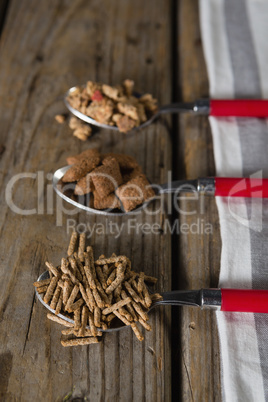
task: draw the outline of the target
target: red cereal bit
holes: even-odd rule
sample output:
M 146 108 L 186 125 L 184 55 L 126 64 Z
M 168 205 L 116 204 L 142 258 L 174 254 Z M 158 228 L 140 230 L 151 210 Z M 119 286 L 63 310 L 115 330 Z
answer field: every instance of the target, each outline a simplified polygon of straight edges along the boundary
M 100 101 L 104 98 L 103 97 L 100 91 L 99 90 L 95 90 L 91 98 L 93 101 Z

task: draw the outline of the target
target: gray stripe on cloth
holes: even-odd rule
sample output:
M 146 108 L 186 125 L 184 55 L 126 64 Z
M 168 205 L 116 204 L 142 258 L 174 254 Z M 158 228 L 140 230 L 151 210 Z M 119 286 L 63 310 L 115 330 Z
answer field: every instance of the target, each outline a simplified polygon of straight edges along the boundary
M 234 89 L 236 98 L 257 97 L 261 97 L 261 88 L 260 79 L 255 51 L 248 18 L 246 3 L 244 0 L 226 0 L 224 5 L 225 9 L 225 17 L 226 29 L 234 79 Z M 243 167 L 243 175 L 247 176 L 261 170 L 264 177 L 268 177 L 268 133 L 266 121 L 259 119 L 237 119 L 241 148 Z M 262 224 L 262 231 L 250 230 L 251 257 L 252 273 L 252 288 L 264 288 L 268 289 L 268 249 L 267 245 L 268 233 L 268 200 L 263 200 L 259 213 L 261 214 Z M 262 314 L 254 314 L 255 320 L 260 360 L 266 402 L 268 400 L 268 349 L 267 345 L 268 329 L 268 315 Z M 246 200 L 248 216 L 248 220 L 252 216 L 253 210 L 253 203 L 250 199 Z

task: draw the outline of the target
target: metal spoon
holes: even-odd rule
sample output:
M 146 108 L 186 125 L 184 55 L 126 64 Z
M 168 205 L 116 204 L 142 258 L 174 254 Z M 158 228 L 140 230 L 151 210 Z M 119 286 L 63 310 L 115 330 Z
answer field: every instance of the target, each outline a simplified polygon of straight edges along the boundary
M 209 110 L 209 100 L 199 100 L 198 101 L 189 103 L 176 103 L 163 106 L 159 108 L 158 112 L 145 122 L 139 126 L 132 129 L 131 131 L 138 130 L 145 127 L 149 125 L 158 117 L 162 114 L 170 113 L 187 112 L 192 112 L 196 114 L 207 114 Z M 118 126 L 112 126 L 101 123 L 72 107 L 68 101 L 68 96 L 72 94 L 72 92 L 76 91 L 78 87 L 71 87 L 66 93 L 64 97 L 64 102 L 66 106 L 72 114 L 89 124 L 93 125 L 110 130 L 119 131 Z M 134 94 L 139 98 L 140 94 Z
M 228 178 L 218 177 L 202 178 L 191 180 L 181 180 L 168 183 L 161 185 L 151 185 L 155 192 L 155 197 L 145 202 L 140 206 L 129 212 L 125 212 L 123 207 L 121 204 L 121 212 L 117 209 L 111 209 L 99 210 L 88 206 L 84 204 L 85 199 L 89 203 L 88 197 L 84 196 L 79 196 L 77 201 L 69 197 L 73 194 L 75 183 L 63 183 L 60 181 L 70 166 L 66 166 L 59 169 L 54 173 L 52 183 L 55 191 L 64 200 L 80 209 L 93 213 L 108 216 L 114 216 L 131 215 L 139 213 L 142 210 L 152 201 L 156 199 L 160 194 L 173 193 L 177 194 L 184 192 L 198 193 L 207 195 L 239 197 L 249 197 L 268 198 L 268 179 L 248 178 Z M 67 194 L 66 189 L 71 193 Z
M 199 307 L 202 309 L 218 310 L 228 312 L 241 312 L 264 313 L 268 313 L 268 290 L 236 289 L 224 289 L 216 288 L 214 289 L 184 290 L 169 291 L 161 293 L 163 300 L 154 301 L 148 311 L 149 312 L 154 308 L 160 305 L 186 306 Z M 127 327 L 119 321 L 115 326 L 111 327 L 106 330 L 98 329 L 103 332 L 113 332 Z M 50 311 L 55 314 L 55 310 L 51 309 L 43 300 L 42 296 L 35 290 L 38 300 Z M 49 278 L 49 272 L 45 271 L 37 280 L 40 281 Z M 74 324 L 73 320 L 61 314 L 58 314 L 59 317 L 68 322 Z
M 166 292 L 160 293 L 164 300 L 160 300 L 153 302 L 148 312 L 152 310 L 155 307 L 161 305 L 188 306 L 195 306 L 208 309 L 220 309 L 221 303 L 221 293 L 220 289 L 200 289 L 202 290 L 184 291 L 176 291 Z M 110 332 L 117 331 L 121 329 L 126 327 L 121 321 L 115 319 L 111 327 L 105 330 L 100 328 L 99 330 L 103 332 Z M 37 289 L 35 289 L 36 296 L 41 303 L 51 312 L 55 315 L 55 311 L 47 304 L 43 300 L 42 295 L 37 292 Z M 46 271 L 40 275 L 37 281 L 41 281 L 49 278 L 49 271 Z M 57 316 L 70 323 L 74 324 L 74 320 L 59 313 Z
M 223 100 L 215 99 L 211 100 L 207 99 L 202 99 L 192 102 L 188 102 L 174 103 L 162 106 L 151 118 L 139 126 L 132 129 L 131 131 L 139 130 L 149 125 L 158 117 L 162 114 L 173 113 L 180 113 L 189 112 L 198 115 L 223 116 L 250 117 L 268 117 L 268 100 L 246 99 L 233 99 Z M 119 131 L 118 126 L 112 126 L 101 123 L 72 107 L 68 101 L 68 96 L 78 89 L 76 87 L 72 87 L 65 93 L 64 100 L 65 104 L 71 113 L 80 119 L 92 125 L 111 130 Z M 141 94 L 135 94 L 138 98 Z

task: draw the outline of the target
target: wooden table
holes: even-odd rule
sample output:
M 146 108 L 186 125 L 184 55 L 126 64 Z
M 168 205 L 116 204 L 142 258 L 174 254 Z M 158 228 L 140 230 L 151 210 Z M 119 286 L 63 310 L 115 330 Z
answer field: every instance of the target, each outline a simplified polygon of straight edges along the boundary
M 70 215 L 51 189 L 51 173 L 65 164 L 65 157 L 91 147 L 103 151 L 123 152 L 135 156 L 153 183 L 165 183 L 171 169 L 173 178 L 192 178 L 214 174 L 212 141 L 207 117 L 187 115 L 162 117 L 156 123 L 133 136 L 123 135 L 101 130 L 85 143 L 73 137 L 67 123 L 60 125 L 53 120 L 56 114 L 66 112 L 61 97 L 70 86 L 84 83 L 89 79 L 116 84 L 128 77 L 134 80 L 137 88 L 153 94 L 162 105 L 174 101 L 189 101 L 208 96 L 208 84 L 200 35 L 197 0 L 164 1 L 54 0 L 3 0 L 0 6 L 0 52 L 1 192 L 0 351 L 0 399 L 4 401 L 58 401 L 63 400 L 118 401 L 221 400 L 218 338 L 214 313 L 190 308 L 160 308 L 151 314 L 152 331 L 145 334 L 145 341 L 140 343 L 128 328 L 117 333 L 107 334 L 102 344 L 64 349 L 60 344 L 60 327 L 47 320 L 45 308 L 37 302 L 32 284 L 45 269 L 46 259 L 57 264 L 66 252 L 71 222 L 86 224 L 93 233 L 88 242 L 94 246 L 96 256 L 103 254 L 122 253 L 130 257 L 136 270 L 142 270 L 159 278 L 158 290 L 202 288 L 217 286 L 221 247 L 217 209 L 213 198 L 181 199 L 179 203 L 182 213 L 161 211 L 154 215 L 140 214 L 129 229 L 129 218 L 107 218 L 84 213 Z M 107 231 L 96 230 L 110 222 L 121 225 L 122 231 L 118 238 Z M 137 229 L 144 224 L 158 223 L 161 229 L 152 233 Z M 172 225 L 179 223 L 181 233 L 172 233 L 164 228 L 168 221 Z M 210 226 L 209 233 L 202 233 L 202 223 Z M 12 178 L 21 173 L 28 173 L 28 178 L 17 176 L 12 186 Z M 150 210 L 158 210 L 155 204 Z

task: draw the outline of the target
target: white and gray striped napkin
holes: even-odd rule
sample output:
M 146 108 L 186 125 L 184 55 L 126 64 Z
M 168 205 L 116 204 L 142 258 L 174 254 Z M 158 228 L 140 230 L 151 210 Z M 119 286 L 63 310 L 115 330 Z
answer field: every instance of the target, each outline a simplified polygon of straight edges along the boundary
M 211 98 L 268 98 L 268 0 L 199 0 L 202 37 L 209 78 Z M 236 198 L 238 199 L 218 198 L 217 203 L 219 214 L 222 242 L 220 281 L 220 287 L 268 289 L 268 200 Z M 268 315 L 245 313 L 224 313 L 218 312 L 217 317 L 220 341 L 222 369 L 222 395 L 224 401 L 268 401 Z M 266 119 L 244 118 L 210 118 L 213 137 L 215 163 L 218 176 L 235 176 L 268 177 L 268 127 Z

